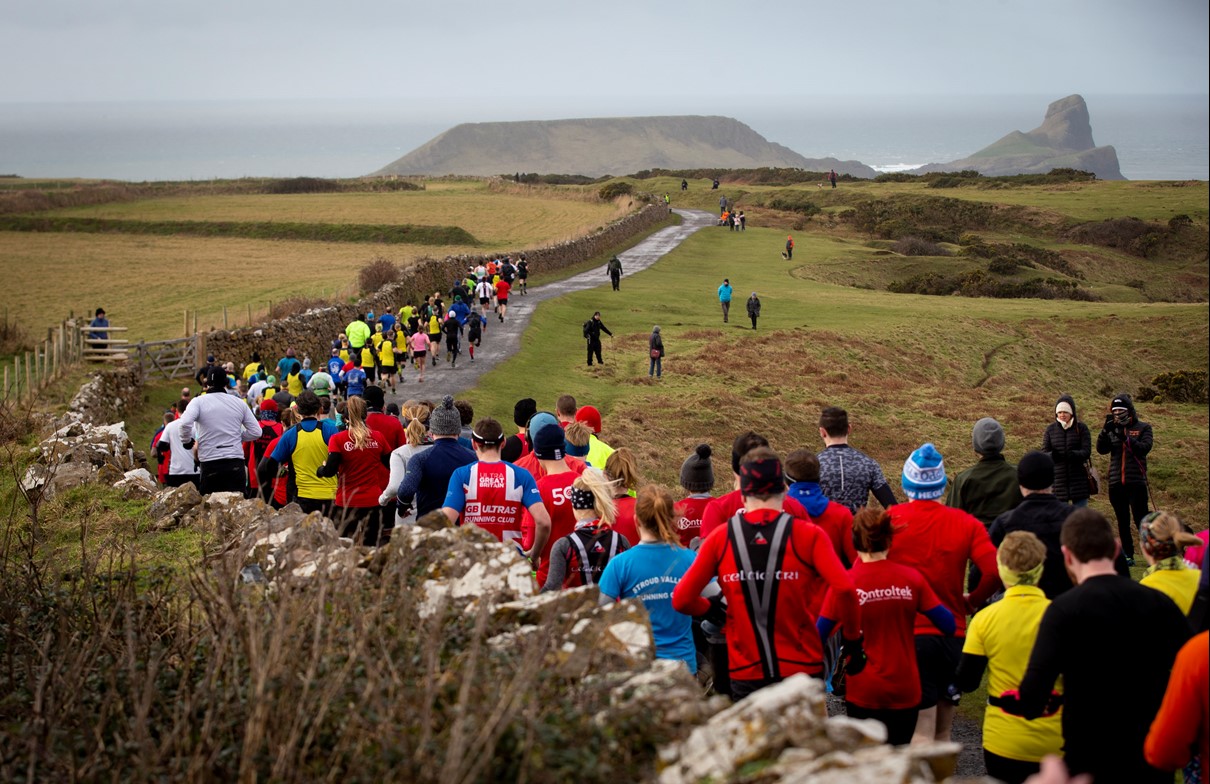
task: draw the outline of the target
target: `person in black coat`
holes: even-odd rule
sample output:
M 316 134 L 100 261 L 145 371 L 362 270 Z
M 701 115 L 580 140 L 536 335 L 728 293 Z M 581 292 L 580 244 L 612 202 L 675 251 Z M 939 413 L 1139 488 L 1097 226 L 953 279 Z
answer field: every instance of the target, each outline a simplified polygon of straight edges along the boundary
M 1134 550 L 1130 521 L 1132 513 L 1136 528 L 1148 511 L 1148 480 L 1147 457 L 1153 446 L 1153 433 L 1151 424 L 1140 421 L 1129 393 L 1119 393 L 1113 400 L 1096 444 L 1098 454 L 1108 454 L 1110 458 L 1108 477 L 1108 496 L 1116 517 L 1123 553 L 1132 566 Z
M 1092 447 L 1090 429 L 1078 418 L 1075 402 L 1071 395 L 1064 394 L 1059 397 L 1055 410 L 1055 419 L 1045 430 L 1041 450 L 1051 455 L 1055 463 L 1054 494 L 1059 500 L 1077 507 L 1087 506 L 1090 495 L 1090 488 L 1085 465 L 1090 459 Z
M 592 367 L 594 354 L 598 363 L 604 364 L 601 354 L 601 332 L 607 333 L 612 339 L 612 332 L 602 323 L 600 311 L 596 311 L 591 319 L 583 325 L 583 335 L 587 342 L 587 365 Z

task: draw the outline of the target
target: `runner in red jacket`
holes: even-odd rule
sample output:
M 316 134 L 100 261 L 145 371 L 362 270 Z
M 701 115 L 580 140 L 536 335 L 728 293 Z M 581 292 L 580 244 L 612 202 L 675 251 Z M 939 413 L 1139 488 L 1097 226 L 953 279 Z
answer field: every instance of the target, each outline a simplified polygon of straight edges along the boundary
M 835 555 L 829 538 L 815 525 L 781 512 L 785 487 L 780 459 L 766 446 L 747 453 L 739 470 L 745 511 L 736 513 L 726 525 L 706 538 L 694 563 L 672 594 L 675 610 L 697 616 L 721 613 L 721 599 L 707 600 L 700 595 L 712 578 L 718 578 L 726 604 L 726 632 L 732 700 L 738 700 L 763 687 L 800 672 L 821 677 L 823 670 L 823 651 L 810 607 L 813 597 L 831 587 L 836 594 L 837 614 L 843 627 L 845 652 L 851 675 L 860 671 L 866 661 L 862 649 L 860 614 L 853 582 Z
M 956 637 L 944 637 L 928 618 L 917 614 L 915 627 L 917 660 L 921 678 L 922 700 L 914 741 L 949 741 L 955 703 L 947 696 L 953 683 L 965 635 L 966 615 L 1001 587 L 996 559 L 996 550 L 982 524 L 968 513 L 944 505 L 938 501 L 946 491 L 946 476 L 942 456 L 930 442 L 911 453 L 904 466 L 901 484 L 910 502 L 893 506 L 889 510 L 895 533 L 895 544 L 889 556 L 890 561 L 915 568 L 923 575 L 944 606 L 954 614 L 957 625 Z M 968 561 L 973 561 L 981 572 L 981 580 L 968 597 L 963 593 Z

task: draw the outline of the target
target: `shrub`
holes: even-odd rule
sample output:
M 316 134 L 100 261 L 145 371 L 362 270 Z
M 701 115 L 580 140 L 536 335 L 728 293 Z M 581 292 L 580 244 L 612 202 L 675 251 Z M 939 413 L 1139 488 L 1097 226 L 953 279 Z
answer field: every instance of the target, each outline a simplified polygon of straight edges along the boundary
M 994 274 L 1001 275 L 1011 275 L 1017 272 L 1020 268 L 1020 264 L 1014 259 L 1001 256 L 997 256 L 990 260 L 988 266 L 988 271 Z
M 1077 242 L 1119 249 L 1137 256 L 1146 257 L 1155 247 L 1165 229 L 1139 219 L 1129 217 L 1090 222 L 1071 227 L 1066 233 L 1067 237 Z
M 807 192 L 800 190 L 784 190 L 750 196 L 750 201 L 753 205 L 786 212 L 791 212 L 810 217 L 822 211 L 809 197 Z
M 992 205 L 973 201 L 931 196 L 887 199 L 874 199 L 857 203 L 853 209 L 844 213 L 845 220 L 850 221 L 857 230 L 887 239 L 911 235 L 924 237 L 934 241 L 957 242 L 963 233 L 992 227 L 996 222 L 996 211 Z
M 605 201 L 611 201 L 616 198 L 623 196 L 628 196 L 634 194 L 634 187 L 630 182 L 622 180 L 615 180 L 605 184 L 599 189 L 598 194 L 601 199 Z
M 332 180 L 310 177 L 296 177 L 284 179 L 272 180 L 265 184 L 264 189 L 265 194 L 303 194 L 340 192 L 344 189 L 341 183 Z
M 1160 396 L 1167 401 L 1181 403 L 1205 404 L 1210 402 L 1208 395 L 1208 373 L 1204 371 L 1184 370 L 1180 371 L 1163 373 L 1155 377 L 1152 382 Z
M 400 269 L 395 263 L 379 255 L 362 267 L 358 274 L 358 284 L 360 293 L 365 294 L 373 293 L 387 285 L 398 281 L 400 276 Z
M 1189 216 L 1184 214 L 1180 214 L 1171 218 L 1168 222 L 1169 229 L 1175 231 L 1192 226 L 1193 222 Z
M 986 271 L 976 270 L 965 274 L 951 276 L 938 273 L 929 273 L 918 275 L 902 281 L 894 281 L 888 285 L 888 291 L 895 293 L 909 293 L 944 296 L 955 295 L 972 297 L 1062 299 L 1093 301 L 1097 299 L 1091 292 L 1080 288 L 1075 281 L 1051 278 L 1020 281 L 1002 281 L 994 279 Z
M 948 256 L 949 252 L 936 243 L 920 237 L 912 236 L 904 236 L 897 240 L 892 247 L 895 252 L 907 256 Z
M 875 182 L 884 183 L 888 182 L 893 183 L 914 182 L 920 180 L 922 176 L 912 174 L 905 172 L 887 172 L 877 175 L 874 179 Z

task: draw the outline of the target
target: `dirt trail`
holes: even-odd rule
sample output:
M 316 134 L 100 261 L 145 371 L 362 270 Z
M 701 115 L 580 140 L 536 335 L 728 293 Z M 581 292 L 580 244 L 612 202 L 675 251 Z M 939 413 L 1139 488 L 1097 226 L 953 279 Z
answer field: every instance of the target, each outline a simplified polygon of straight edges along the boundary
M 444 347 L 441 362 L 434 367 L 426 368 L 424 383 L 418 383 L 416 370 L 410 366 L 404 369 L 397 394 L 387 394 L 387 400 L 399 403 L 411 398 L 439 401 L 444 394 L 455 395 L 478 384 L 479 378 L 518 351 L 521 338 L 538 303 L 558 296 L 607 284 L 608 276 L 603 265 L 569 278 L 529 289 L 525 296 L 514 291 L 509 300 L 507 316 L 504 324 L 490 317 L 480 348 L 476 349 L 476 360 L 472 364 L 464 344 L 456 367 L 451 368 L 444 360 Z M 682 219 L 682 224 L 661 229 L 618 256 L 624 271 L 623 279 L 649 267 L 698 230 L 716 223 L 717 217 L 705 211 L 674 209 Z

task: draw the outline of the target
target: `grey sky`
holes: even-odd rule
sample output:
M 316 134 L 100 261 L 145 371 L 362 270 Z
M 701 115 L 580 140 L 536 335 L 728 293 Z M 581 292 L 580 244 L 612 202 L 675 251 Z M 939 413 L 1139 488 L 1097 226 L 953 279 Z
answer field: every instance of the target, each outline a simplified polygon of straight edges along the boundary
M 414 101 L 418 107 L 525 103 L 531 115 L 566 116 L 595 101 L 655 113 L 671 98 L 690 101 L 724 92 L 757 96 L 844 95 L 1043 94 L 1208 93 L 1208 17 L 1206 0 L 849 0 L 753 2 L 626 0 L 590 4 L 573 0 L 348 0 L 209 0 L 203 4 L 167 0 L 4 0 L 0 5 L 0 51 L 0 102 L 319 99 Z

